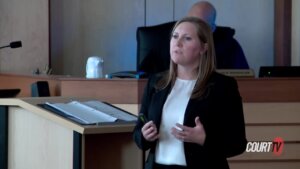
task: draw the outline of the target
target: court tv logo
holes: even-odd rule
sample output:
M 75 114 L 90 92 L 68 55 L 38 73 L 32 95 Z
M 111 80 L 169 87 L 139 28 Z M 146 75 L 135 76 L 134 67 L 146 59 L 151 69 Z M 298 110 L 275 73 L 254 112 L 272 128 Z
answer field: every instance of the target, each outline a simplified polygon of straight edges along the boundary
M 284 146 L 284 142 L 282 138 L 281 137 L 277 137 L 272 141 L 250 141 L 247 143 L 246 152 L 250 153 L 253 152 L 274 152 L 272 153 L 276 156 L 280 156 L 282 153 Z

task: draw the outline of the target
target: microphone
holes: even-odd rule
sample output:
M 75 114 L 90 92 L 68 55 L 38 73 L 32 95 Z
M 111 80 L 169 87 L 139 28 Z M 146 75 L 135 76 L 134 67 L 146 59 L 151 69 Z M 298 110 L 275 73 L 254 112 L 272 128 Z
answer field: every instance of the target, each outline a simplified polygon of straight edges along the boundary
M 0 49 L 8 47 L 15 48 L 23 47 L 22 46 L 22 42 L 20 41 L 15 41 L 13 42 L 12 42 L 8 45 L 0 47 Z

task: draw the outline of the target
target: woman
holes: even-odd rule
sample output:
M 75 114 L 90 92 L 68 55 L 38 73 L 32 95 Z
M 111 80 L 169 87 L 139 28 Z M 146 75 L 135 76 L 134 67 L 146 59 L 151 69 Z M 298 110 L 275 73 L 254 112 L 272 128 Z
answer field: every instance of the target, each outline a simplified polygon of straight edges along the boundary
M 176 23 L 172 32 L 170 44 L 171 63 L 170 64 L 170 71 L 150 77 L 144 93 L 140 114 L 144 114 L 144 120 L 139 119 L 134 130 L 134 139 L 139 148 L 146 150 L 150 149 L 145 168 L 150 169 L 210 169 L 214 168 L 219 169 L 229 169 L 226 158 L 242 153 L 245 149 L 246 145 L 245 128 L 241 98 L 239 94 L 236 81 L 233 78 L 222 75 L 215 72 L 215 55 L 213 43 L 212 33 L 209 26 L 203 21 L 197 18 L 191 17 L 186 17 Z

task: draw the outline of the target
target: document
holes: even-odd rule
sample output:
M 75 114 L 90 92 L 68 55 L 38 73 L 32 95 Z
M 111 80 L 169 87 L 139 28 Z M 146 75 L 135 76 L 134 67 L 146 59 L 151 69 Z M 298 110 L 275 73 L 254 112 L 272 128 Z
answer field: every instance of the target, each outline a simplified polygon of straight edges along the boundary
M 117 120 L 126 121 L 133 121 L 137 120 L 137 117 L 125 111 L 106 103 L 94 100 L 90 101 L 82 102 L 77 101 L 73 101 L 66 103 L 52 103 L 46 102 L 45 104 L 63 113 L 66 117 L 76 121 L 83 124 L 94 124 L 108 122 L 116 122 Z

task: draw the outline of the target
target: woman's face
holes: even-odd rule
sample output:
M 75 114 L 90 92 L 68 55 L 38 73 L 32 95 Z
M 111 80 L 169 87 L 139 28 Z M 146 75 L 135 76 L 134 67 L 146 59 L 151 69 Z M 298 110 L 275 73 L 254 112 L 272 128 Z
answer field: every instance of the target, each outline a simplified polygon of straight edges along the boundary
M 192 68 L 197 68 L 199 64 L 199 60 L 201 55 L 206 51 L 204 43 L 201 42 L 197 35 L 197 31 L 195 25 L 191 23 L 187 22 L 181 22 L 175 29 L 172 35 L 172 37 L 170 43 L 170 53 L 172 61 L 180 66 Z

